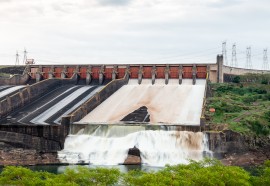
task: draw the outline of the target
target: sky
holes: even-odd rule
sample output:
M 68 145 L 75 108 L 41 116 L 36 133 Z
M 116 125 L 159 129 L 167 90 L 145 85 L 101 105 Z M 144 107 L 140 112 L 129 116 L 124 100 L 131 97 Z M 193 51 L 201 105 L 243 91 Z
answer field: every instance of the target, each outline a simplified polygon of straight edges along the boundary
M 246 61 L 246 48 L 251 46 L 251 60 L 253 68 L 261 69 L 263 61 L 263 50 L 270 46 L 270 10 L 270 0 L 264 0 L 134 0 L 33 0 L 0 0 L 0 64 L 15 65 L 16 51 L 18 51 L 20 63 L 23 64 L 24 48 L 27 52 L 27 58 L 33 58 L 37 64 L 126 64 L 130 63 L 155 64 L 215 63 L 217 54 L 222 54 L 222 42 L 226 42 L 227 59 L 226 63 L 231 64 L 232 45 L 236 43 L 237 61 L 239 67 L 245 67 Z

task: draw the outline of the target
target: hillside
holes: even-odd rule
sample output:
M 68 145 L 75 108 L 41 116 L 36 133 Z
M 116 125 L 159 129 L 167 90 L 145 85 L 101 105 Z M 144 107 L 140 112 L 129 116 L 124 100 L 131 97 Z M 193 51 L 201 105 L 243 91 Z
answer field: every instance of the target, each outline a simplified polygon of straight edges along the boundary
M 229 129 L 238 132 L 246 134 L 253 134 L 261 136 L 261 135 L 265 136 L 270 134 L 270 87 L 269 85 L 256 82 L 254 83 L 248 83 L 234 83 L 214 84 L 210 84 L 211 90 L 211 96 L 207 100 L 207 109 L 206 116 L 208 123 L 220 124 L 224 124 L 228 125 Z M 216 112 L 210 112 L 209 109 L 214 108 Z

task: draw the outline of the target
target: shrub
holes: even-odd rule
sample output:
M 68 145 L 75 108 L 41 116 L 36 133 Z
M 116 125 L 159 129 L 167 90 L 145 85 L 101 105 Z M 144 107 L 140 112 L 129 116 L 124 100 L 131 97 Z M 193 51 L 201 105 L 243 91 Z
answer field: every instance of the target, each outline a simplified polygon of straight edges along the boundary
M 268 112 L 267 110 L 264 114 L 264 116 L 267 120 L 268 121 L 270 122 L 270 109 Z
M 242 98 L 242 99 L 244 103 L 248 103 L 255 102 L 257 100 L 257 96 L 246 96 Z
M 266 84 L 264 85 L 268 84 L 268 80 L 267 79 L 263 79 L 261 82 L 261 84 Z
M 232 81 L 234 83 L 240 83 L 240 76 L 235 76 Z
M 251 130 L 255 132 L 258 135 L 269 135 L 270 133 L 269 126 L 265 125 L 260 121 L 256 119 L 254 120 L 248 121 L 249 125 L 250 123 Z
M 262 99 L 265 101 L 267 100 L 270 101 L 270 93 L 268 93 L 264 95 Z

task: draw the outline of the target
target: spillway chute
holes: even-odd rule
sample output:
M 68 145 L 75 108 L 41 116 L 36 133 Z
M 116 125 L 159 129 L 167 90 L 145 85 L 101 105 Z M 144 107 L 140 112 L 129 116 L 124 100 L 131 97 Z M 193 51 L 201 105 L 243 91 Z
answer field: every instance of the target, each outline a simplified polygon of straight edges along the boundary
M 180 86 L 178 80 L 179 79 L 173 79 L 166 85 L 163 79 L 156 79 L 155 83 L 153 86 L 150 79 L 143 79 L 140 85 L 136 80 L 129 80 L 129 83 L 121 88 L 102 103 L 96 108 L 78 122 L 85 123 L 99 122 L 112 123 L 117 123 L 127 116 L 131 113 L 142 107 L 146 107 L 149 115 L 149 123 L 165 123 L 183 125 L 200 125 L 200 117 L 201 117 L 206 81 L 205 79 L 198 79 L 194 86 L 191 79 L 185 79 Z

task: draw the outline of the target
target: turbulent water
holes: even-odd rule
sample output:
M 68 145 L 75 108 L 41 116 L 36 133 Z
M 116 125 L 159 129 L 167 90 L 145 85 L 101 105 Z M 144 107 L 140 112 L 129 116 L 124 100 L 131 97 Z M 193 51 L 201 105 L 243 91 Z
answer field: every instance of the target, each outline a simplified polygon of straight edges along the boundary
M 135 121 L 140 122 L 141 118 L 147 118 L 150 123 L 154 123 L 157 128 L 163 130 L 146 130 L 146 125 L 136 126 L 127 125 L 123 126 L 107 125 L 101 125 L 98 127 L 92 124 L 79 126 L 85 128 L 70 134 L 66 139 L 64 149 L 58 153 L 59 160 L 64 163 L 88 163 L 96 165 L 114 165 L 123 164 L 127 157 L 129 149 L 134 147 L 139 148 L 142 164 L 152 166 L 164 166 L 167 164 L 173 165 L 183 163 L 188 163 L 189 159 L 196 160 L 200 160 L 205 156 L 212 155 L 208 148 L 208 143 L 207 136 L 201 132 L 177 131 L 177 128 L 171 127 L 167 123 L 186 125 L 200 125 L 200 120 L 206 81 L 198 79 L 196 85 L 192 85 L 192 80 L 183 80 L 183 84 L 179 85 L 178 80 L 170 80 L 169 84 L 165 85 L 165 80 L 157 80 L 153 86 L 150 80 L 144 79 L 140 86 L 136 80 L 130 80 L 128 84 L 124 86 L 107 99 L 78 123 L 93 123 L 97 122 L 114 123 L 118 123 L 122 120 L 127 121 Z M 166 122 L 166 127 L 162 126 Z
M 137 147 L 140 151 L 143 164 L 151 166 L 164 166 L 167 164 L 173 165 L 181 163 L 186 164 L 189 159 L 196 160 L 201 160 L 203 157 L 211 154 L 208 148 L 208 143 L 207 136 L 201 132 L 175 131 L 153 130 L 145 130 L 144 127 L 138 126 L 113 126 L 108 128 L 98 128 L 95 130 L 83 130 L 76 134 L 70 135 L 66 138 L 64 149 L 58 153 L 60 161 L 64 163 L 88 163 L 96 165 L 115 165 L 124 163 L 124 162 L 127 157 L 129 148 Z

